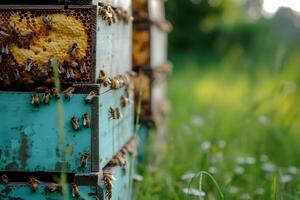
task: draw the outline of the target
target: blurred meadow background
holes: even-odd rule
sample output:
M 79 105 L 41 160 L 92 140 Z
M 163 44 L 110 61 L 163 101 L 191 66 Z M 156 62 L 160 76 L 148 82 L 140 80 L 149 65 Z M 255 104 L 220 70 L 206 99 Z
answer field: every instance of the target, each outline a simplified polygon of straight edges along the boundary
M 167 5 L 167 17 L 172 23 L 174 28 L 169 37 L 169 56 L 174 66 L 173 73 L 169 78 L 169 97 L 172 107 L 168 117 L 168 140 L 165 148 L 152 148 L 156 138 L 152 135 L 146 159 L 139 171 L 145 180 L 137 184 L 136 199 L 140 200 L 171 199 L 177 200 L 190 199 L 205 199 L 209 200 L 226 199 L 296 200 L 300 198 L 300 178 L 298 172 L 300 168 L 300 57 L 300 2 L 291 0 L 168 0 Z

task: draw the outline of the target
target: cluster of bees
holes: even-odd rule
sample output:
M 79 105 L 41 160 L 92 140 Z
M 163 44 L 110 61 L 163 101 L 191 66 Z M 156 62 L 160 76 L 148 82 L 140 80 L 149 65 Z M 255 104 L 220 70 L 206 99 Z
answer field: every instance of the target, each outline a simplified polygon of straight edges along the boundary
M 11 67 L 14 74 L 15 81 L 22 83 L 29 86 L 33 85 L 36 82 L 43 82 L 49 84 L 53 84 L 53 74 L 55 69 L 62 79 L 70 82 L 74 81 L 82 75 L 89 73 L 84 59 L 77 59 L 79 48 L 78 43 L 73 43 L 68 52 L 71 61 L 67 61 L 65 60 L 61 63 L 56 64 L 54 56 L 51 56 L 41 65 L 36 64 L 31 58 L 28 58 L 23 66 L 18 67 L 16 62 L 11 59 L 12 55 L 10 55 L 9 44 L 16 45 L 20 48 L 30 49 L 30 45 L 35 37 L 37 36 L 37 32 L 30 29 L 26 30 L 21 33 L 14 22 L 9 22 L 8 24 L 2 25 L 0 23 L 0 64 L 6 60 L 6 64 Z M 42 16 L 42 21 L 45 27 L 38 31 L 40 35 L 46 34 L 46 33 L 53 28 L 52 19 L 46 16 Z M 0 76 L 0 82 L 5 86 L 10 86 L 12 81 L 7 73 L 2 73 Z
M 50 183 L 46 185 L 45 192 L 57 192 L 62 193 L 63 189 L 62 185 L 55 183 Z M 41 181 L 40 181 L 34 177 L 29 177 L 28 184 L 32 192 L 36 192 L 38 188 L 41 183 Z M 74 183 L 72 183 L 71 187 L 72 197 L 80 197 L 80 192 L 77 185 Z M 8 184 L 9 183 L 9 179 L 7 175 L 6 174 L 2 174 L 4 175 L 1 175 L 1 179 L 0 182 L 4 184 Z
M 126 157 L 129 153 L 131 155 L 135 153 L 135 147 L 137 143 L 138 142 L 134 139 L 131 139 L 119 152 L 116 156 L 113 157 L 113 158 L 103 170 L 103 178 L 102 178 L 105 188 L 105 193 L 107 197 L 107 198 L 111 199 L 112 198 L 113 186 L 113 181 L 117 179 L 114 176 L 113 167 L 118 166 L 122 167 L 122 171 L 125 176 L 126 172 L 126 168 L 125 167 L 127 163 Z
M 31 104 L 35 106 L 39 106 L 41 103 L 45 104 L 49 104 L 50 102 L 51 97 L 53 97 L 57 100 L 61 98 L 59 90 L 56 88 L 52 88 L 51 90 L 46 87 L 40 87 L 36 88 L 36 91 L 31 94 L 32 98 L 31 99 Z M 64 97 L 66 100 L 70 100 L 72 96 L 75 89 L 74 87 L 70 87 L 64 91 Z M 39 96 L 38 92 L 42 92 L 43 93 L 42 97 Z
M 121 106 L 124 107 L 128 106 L 131 102 L 130 101 L 130 94 L 131 90 L 130 85 L 130 81 L 129 76 L 135 76 L 135 73 L 133 72 L 128 72 L 127 74 L 123 75 L 119 75 L 113 78 L 109 78 L 107 74 L 102 70 L 100 70 L 100 73 L 99 78 L 97 82 L 105 87 L 109 87 L 112 89 L 118 89 L 124 86 L 125 86 L 125 95 L 122 96 L 120 100 L 121 102 Z M 120 119 L 122 115 L 121 114 L 120 110 L 117 106 L 116 108 L 110 107 L 109 112 L 112 119 Z
M 112 7 L 111 5 L 107 5 L 100 2 L 98 3 L 99 7 L 99 14 L 102 18 L 105 23 L 109 26 L 117 22 L 117 20 L 122 21 L 126 24 L 133 20 L 132 16 L 125 10 L 121 8 Z
M 88 72 L 87 66 L 84 59 L 75 59 L 78 52 L 79 48 L 77 43 L 73 43 L 69 51 L 69 54 L 73 61 L 67 61 L 65 60 L 61 63 L 57 63 L 55 58 L 52 56 L 45 62 L 44 66 L 41 67 L 34 63 L 34 61 L 30 59 L 27 59 L 23 72 L 21 73 L 23 77 L 23 81 L 28 85 L 32 85 L 36 82 L 42 81 L 49 84 L 53 83 L 53 78 L 54 70 L 56 70 L 60 77 L 64 80 L 70 81 L 74 81 L 82 75 L 87 74 Z M 21 76 L 16 78 L 16 80 L 22 80 Z
M 42 95 L 41 99 L 37 92 L 33 92 L 31 96 L 32 96 L 31 104 L 37 106 L 38 106 L 42 103 L 45 104 L 49 104 L 50 102 L 50 98 L 53 96 L 56 100 L 60 99 L 60 94 L 58 89 L 56 88 L 52 88 L 51 90 L 45 87 L 40 87 L 35 90 L 42 92 L 40 91 L 43 91 L 43 95 Z M 90 128 L 91 126 L 91 120 L 87 112 L 82 115 L 82 125 L 86 128 Z M 79 119 L 75 116 L 74 115 L 71 119 L 71 123 L 74 131 L 78 131 L 80 130 L 80 126 Z M 69 87 L 63 92 L 64 94 L 64 99 L 69 100 L 70 100 L 73 95 L 73 93 L 75 89 L 74 87 Z M 86 96 L 85 101 L 87 103 L 91 103 L 93 98 L 96 96 L 96 92 L 92 91 Z

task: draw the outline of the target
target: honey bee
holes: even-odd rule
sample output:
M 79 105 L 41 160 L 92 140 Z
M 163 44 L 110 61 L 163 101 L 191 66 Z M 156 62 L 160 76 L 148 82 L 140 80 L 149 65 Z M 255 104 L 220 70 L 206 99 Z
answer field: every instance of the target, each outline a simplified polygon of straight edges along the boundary
M 9 53 L 8 42 L 3 42 L 2 44 L 1 53 L 5 55 L 8 55 Z
M 113 157 L 113 158 L 109 163 L 110 166 L 125 166 L 127 162 L 125 158 L 124 159 L 123 154 L 119 153 L 117 155 Z
M 56 99 L 60 99 L 60 97 L 59 90 L 56 88 L 52 88 L 52 94 Z
M 17 67 L 16 67 L 14 71 L 15 80 L 17 81 L 21 81 L 22 79 L 22 78 L 19 71 Z
M 88 72 L 87 69 L 86 65 L 84 61 L 85 60 L 80 60 L 79 63 L 80 70 L 81 74 L 84 74 Z
M 5 174 L 4 173 L 1 177 L 1 182 L 5 184 L 8 184 L 9 180 L 7 175 Z
M 10 28 L 12 33 L 11 34 L 11 40 L 16 42 L 18 43 L 20 37 L 18 31 L 18 30 L 15 23 L 11 21 L 9 22 L 9 26 Z
M 120 119 L 121 115 L 120 110 L 119 112 L 119 108 L 114 108 L 110 107 L 109 109 L 109 113 L 110 113 L 112 119 Z
M 64 91 L 64 98 L 70 100 L 73 95 L 73 93 L 75 89 L 74 87 L 69 87 L 68 89 Z
M 66 71 L 64 67 L 62 66 L 64 65 L 59 64 L 58 69 L 58 73 L 61 74 L 65 74 Z
M 74 79 L 75 78 L 75 74 L 72 68 L 68 68 L 66 72 L 66 75 L 67 79 Z
M 79 64 L 75 61 L 71 61 L 70 66 L 73 68 L 77 68 Z
M 33 38 L 36 34 L 34 31 L 30 30 L 25 30 L 25 31 L 21 33 L 21 40 L 19 40 L 19 42 L 21 46 L 22 47 L 28 49 L 30 48 L 30 44 Z
M 130 103 L 130 102 L 129 98 L 125 96 L 121 96 L 121 103 L 122 107 L 125 107 L 129 105 Z
M 44 93 L 42 98 L 42 102 L 45 104 L 49 104 L 50 97 L 50 93 L 49 89 L 46 89 Z
M 91 123 L 90 119 L 88 115 L 88 113 L 84 113 L 82 117 L 83 119 L 83 126 L 87 128 L 90 128 Z
M 81 163 L 81 167 L 86 168 L 88 162 L 89 156 L 89 155 L 90 154 L 86 153 L 82 156 Z
M 79 131 L 80 129 L 80 127 L 78 119 L 74 116 L 71 118 L 71 123 L 74 131 Z
M 33 66 L 34 65 L 32 60 L 29 58 L 28 58 L 25 65 L 25 71 L 30 72 Z
M 49 16 L 44 16 L 42 19 L 43 22 L 46 26 L 48 30 L 51 30 L 53 26 L 52 22 L 52 18 L 47 17 Z
M 104 171 L 103 174 L 103 180 L 105 187 L 106 192 L 105 190 L 106 197 L 107 196 L 110 200 L 112 197 L 112 193 L 113 181 L 117 179 L 113 176 L 112 172 L 106 171 Z
M 32 99 L 31 104 L 36 106 L 40 105 L 40 100 L 38 94 L 35 92 L 33 92 L 32 95 Z
M 117 89 L 121 87 L 122 85 L 121 81 L 118 79 L 117 78 L 113 78 L 111 81 L 111 89 Z
M 54 183 L 50 183 L 47 187 L 46 190 L 50 192 L 60 192 L 62 190 L 62 186 L 58 184 Z
M 125 87 L 125 93 L 127 98 L 129 98 L 131 94 L 131 90 L 130 85 L 129 87 Z
M 29 182 L 32 192 L 36 192 L 36 191 L 38 188 L 39 181 L 35 178 L 33 177 L 32 176 L 29 180 Z
M 8 75 L 6 74 L 2 74 L 2 76 L 0 76 L 0 83 L 5 87 L 10 86 L 11 85 L 11 81 Z
M 111 84 L 111 81 L 107 75 L 103 70 L 100 70 L 100 74 L 98 82 L 101 84 L 102 84 L 106 87 Z
M 131 70 L 126 73 L 131 77 L 133 77 L 137 76 L 137 73 L 134 71 Z
M 91 103 L 93 99 L 96 95 L 97 94 L 93 91 L 92 91 L 86 96 L 85 101 L 87 103 Z
M 76 198 L 75 197 L 77 198 L 80 197 L 80 192 L 77 185 L 74 183 L 72 185 L 72 197 Z
M 73 43 L 73 44 L 69 52 L 70 56 L 72 57 L 76 57 L 77 53 L 78 55 L 79 48 L 77 43 Z
M 114 23 L 116 23 L 117 17 L 116 19 L 117 14 L 116 13 L 112 8 L 110 5 L 105 5 L 102 3 L 97 4 L 99 5 L 99 14 L 101 15 L 102 19 L 105 23 L 105 24 L 109 26 L 113 24 Z
M 129 24 L 128 23 L 133 21 L 134 19 L 131 15 L 130 16 L 126 10 L 124 10 L 123 15 L 123 20 L 125 24 Z

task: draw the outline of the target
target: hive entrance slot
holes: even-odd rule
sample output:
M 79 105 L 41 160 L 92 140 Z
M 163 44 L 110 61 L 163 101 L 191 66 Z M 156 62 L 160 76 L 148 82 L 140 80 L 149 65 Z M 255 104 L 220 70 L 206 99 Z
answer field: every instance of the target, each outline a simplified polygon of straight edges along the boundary
M 0 172 L 0 178 L 3 177 L 3 175 L 6 175 L 8 179 L 8 183 L 12 183 L 17 182 L 22 183 L 26 183 L 33 177 L 39 181 L 41 182 L 50 183 L 55 183 L 59 182 L 60 178 L 62 174 L 61 173 L 57 173 L 35 172 Z M 75 174 L 73 173 L 65 173 L 62 175 L 66 176 L 66 182 L 69 183 L 73 183 Z M 0 183 L 2 183 L 4 182 L 0 179 Z

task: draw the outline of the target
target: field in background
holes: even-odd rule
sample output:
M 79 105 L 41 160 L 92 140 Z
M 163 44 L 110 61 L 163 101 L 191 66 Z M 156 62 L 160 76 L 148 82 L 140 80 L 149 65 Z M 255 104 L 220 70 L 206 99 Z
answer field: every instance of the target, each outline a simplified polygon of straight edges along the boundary
M 189 187 L 189 177 L 200 171 L 206 171 L 213 175 L 226 199 L 274 199 L 293 200 L 300 199 L 300 188 L 298 172 L 298 166 L 300 169 L 300 132 L 300 91 L 300 53 L 296 51 L 291 54 L 278 53 L 266 63 L 247 58 L 238 48 L 233 48 L 222 58 L 200 58 L 192 56 L 173 55 L 174 71 L 169 80 L 169 96 L 172 106 L 168 121 L 168 143 L 164 151 L 160 152 L 154 148 L 150 148 L 155 142 L 153 138 L 149 146 L 147 160 L 140 172 L 144 177 L 143 181 L 137 184 L 136 195 L 136 200 L 175 199 L 199 199 L 199 196 L 185 195 L 183 189 Z M 210 200 L 220 199 L 216 185 L 207 176 L 203 176 L 202 187 L 206 195 L 202 198 Z M 190 187 L 199 189 L 199 177 Z

